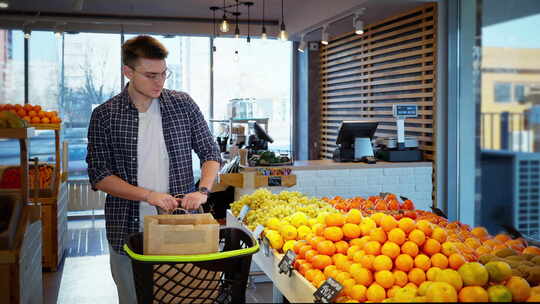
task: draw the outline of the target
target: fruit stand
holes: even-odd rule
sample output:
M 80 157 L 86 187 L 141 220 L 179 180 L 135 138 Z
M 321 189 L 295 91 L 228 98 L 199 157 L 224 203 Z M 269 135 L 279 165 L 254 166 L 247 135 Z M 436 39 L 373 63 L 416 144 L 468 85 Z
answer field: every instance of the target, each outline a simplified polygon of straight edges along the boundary
M 275 289 L 291 302 L 315 302 L 315 293 L 331 296 L 322 301 L 343 302 L 429 302 L 436 301 L 449 302 L 540 301 L 540 248 L 532 245 L 522 238 L 513 238 L 505 233 L 490 235 L 484 227 L 473 227 L 457 222 L 450 222 L 444 217 L 428 211 L 415 209 L 414 202 L 407 200 L 401 201 L 396 195 L 385 193 L 364 198 L 359 197 L 347 198 L 338 197 L 319 199 L 306 197 L 299 193 L 285 191 L 275 195 L 265 189 L 260 189 L 232 204 L 227 216 L 227 225 L 244 228 L 252 232 L 259 240 L 263 249 L 253 257 L 253 261 L 273 281 Z M 282 265 L 293 265 L 291 276 L 280 272 Z M 330 292 L 328 286 L 336 286 L 335 292 Z

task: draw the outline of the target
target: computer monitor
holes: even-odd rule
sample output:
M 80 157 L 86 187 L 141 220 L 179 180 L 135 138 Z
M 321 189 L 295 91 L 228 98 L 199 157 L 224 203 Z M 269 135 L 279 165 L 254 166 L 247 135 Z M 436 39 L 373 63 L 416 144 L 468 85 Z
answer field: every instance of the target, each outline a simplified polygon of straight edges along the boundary
M 340 126 L 337 139 L 336 140 L 336 144 L 346 148 L 352 147 L 355 142 L 355 138 L 368 138 L 372 139 L 378 126 L 378 122 L 368 121 L 343 121 Z

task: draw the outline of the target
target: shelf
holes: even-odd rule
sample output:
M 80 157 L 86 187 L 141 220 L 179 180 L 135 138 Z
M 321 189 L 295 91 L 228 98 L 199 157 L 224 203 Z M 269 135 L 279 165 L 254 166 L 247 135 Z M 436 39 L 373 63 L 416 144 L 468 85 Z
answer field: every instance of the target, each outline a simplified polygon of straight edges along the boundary
M 35 135 L 35 128 L 31 127 L 29 128 L 0 128 L 0 138 L 13 139 L 26 139 L 31 137 Z
M 60 130 L 61 128 L 61 124 L 30 124 L 31 126 L 37 130 Z

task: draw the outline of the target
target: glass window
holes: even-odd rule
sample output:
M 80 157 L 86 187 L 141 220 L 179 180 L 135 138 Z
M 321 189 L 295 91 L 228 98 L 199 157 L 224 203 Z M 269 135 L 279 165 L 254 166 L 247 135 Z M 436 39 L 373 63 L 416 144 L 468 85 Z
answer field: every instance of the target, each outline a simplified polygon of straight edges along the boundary
M 227 119 L 233 116 L 233 109 L 239 108 L 238 113 L 234 112 L 238 117 L 255 116 L 250 118 L 269 118 L 268 132 L 275 142 L 268 147 L 273 150 L 282 150 L 291 151 L 291 72 L 292 60 L 291 43 L 277 40 L 268 40 L 254 39 L 248 44 L 245 39 L 223 38 L 217 38 L 215 42 L 216 50 L 214 54 L 214 119 Z M 240 109 L 247 103 L 250 110 L 246 112 Z
M 481 53 L 479 87 L 476 95 L 480 110 L 477 114 L 477 124 L 480 128 L 479 144 L 480 148 L 477 155 L 480 178 L 476 191 L 481 199 L 480 208 L 475 208 L 480 222 L 475 224 L 487 227 L 490 233 L 496 234 L 503 230 L 501 224 L 512 225 L 523 234 L 539 239 L 540 231 L 538 226 L 540 214 L 540 97 L 536 90 L 536 85 L 540 79 L 540 40 L 535 33 L 540 24 L 540 14 L 537 13 L 538 1 L 532 0 L 508 1 L 492 0 L 476 1 L 481 9 L 481 17 L 478 21 L 482 29 L 480 45 Z
M 87 130 L 92 110 L 99 105 L 121 91 L 120 48 L 120 34 L 83 33 L 79 34 L 64 34 L 64 82 L 63 93 L 60 100 L 60 109 L 65 127 L 65 139 L 69 141 L 69 173 L 70 179 L 87 178 L 86 152 L 87 140 Z
M 510 102 L 511 100 L 511 83 L 495 83 L 495 102 Z

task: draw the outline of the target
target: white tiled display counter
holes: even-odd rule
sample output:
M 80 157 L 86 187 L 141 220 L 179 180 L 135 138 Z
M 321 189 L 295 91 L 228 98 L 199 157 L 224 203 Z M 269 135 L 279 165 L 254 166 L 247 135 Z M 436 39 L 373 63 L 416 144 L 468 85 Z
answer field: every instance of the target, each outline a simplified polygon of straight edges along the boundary
M 291 191 L 298 191 L 308 196 L 329 197 L 338 195 L 347 198 L 356 196 L 367 197 L 373 195 L 377 195 L 381 192 L 388 192 L 407 197 L 414 201 L 417 209 L 428 210 L 432 203 L 432 162 L 391 163 L 380 161 L 376 164 L 354 163 L 337 163 L 330 160 L 314 160 L 312 161 L 296 161 L 292 167 L 292 174 L 296 175 L 296 185 L 292 187 L 268 187 L 272 192 Z M 244 187 L 236 187 L 235 198 L 237 199 L 242 195 L 255 192 L 254 179 L 256 168 L 243 168 L 244 180 Z

